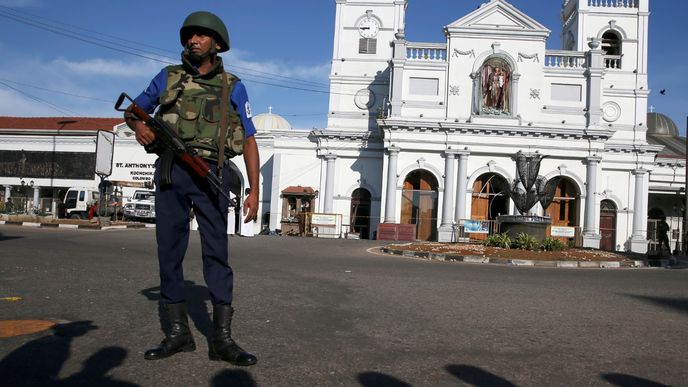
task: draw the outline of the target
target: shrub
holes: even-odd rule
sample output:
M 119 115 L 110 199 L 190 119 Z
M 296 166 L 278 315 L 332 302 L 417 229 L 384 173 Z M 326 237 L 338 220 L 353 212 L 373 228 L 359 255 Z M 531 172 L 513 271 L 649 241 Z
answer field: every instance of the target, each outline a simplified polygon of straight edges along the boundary
M 547 238 L 540 242 L 540 247 L 542 250 L 549 251 L 560 251 L 564 249 L 566 247 L 564 243 L 559 239 L 548 237 Z
M 513 243 L 514 247 L 519 249 L 526 250 L 535 250 L 539 248 L 539 244 L 537 240 L 534 236 L 524 233 L 519 233 Z
M 482 243 L 486 246 L 493 247 L 510 248 L 511 244 L 511 240 L 507 233 L 503 233 L 501 234 L 494 234 L 487 237 L 487 239 Z

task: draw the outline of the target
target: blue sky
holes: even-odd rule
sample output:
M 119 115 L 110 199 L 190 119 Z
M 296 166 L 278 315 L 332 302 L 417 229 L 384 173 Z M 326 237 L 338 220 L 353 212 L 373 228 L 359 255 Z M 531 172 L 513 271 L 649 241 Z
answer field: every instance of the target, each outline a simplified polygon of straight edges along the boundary
M 117 117 L 112 104 L 122 90 L 136 96 L 166 62 L 177 62 L 180 49 L 178 30 L 185 16 L 192 11 L 207 10 L 220 15 L 228 26 L 233 48 L 225 57 L 226 66 L 242 78 L 247 87 L 254 112 L 261 113 L 273 105 L 273 112 L 285 116 L 297 129 L 325 128 L 328 102 L 327 87 L 332 52 L 335 0 L 256 0 L 252 1 L 202 0 L 191 1 L 155 0 L 132 1 L 38 0 L 0 0 L 0 115 L 23 116 L 80 116 Z M 685 70 L 688 57 L 681 18 L 688 14 L 688 0 L 650 0 L 650 104 L 673 119 L 684 134 L 688 109 L 688 78 Z M 455 0 L 410 0 L 407 12 L 407 40 L 419 42 L 444 42 L 442 27 L 474 10 L 483 1 Z M 559 40 L 561 0 L 511 0 L 512 4 L 553 31 L 546 46 L 550 49 L 559 49 Z M 667 89 L 666 95 L 659 95 L 660 89 Z

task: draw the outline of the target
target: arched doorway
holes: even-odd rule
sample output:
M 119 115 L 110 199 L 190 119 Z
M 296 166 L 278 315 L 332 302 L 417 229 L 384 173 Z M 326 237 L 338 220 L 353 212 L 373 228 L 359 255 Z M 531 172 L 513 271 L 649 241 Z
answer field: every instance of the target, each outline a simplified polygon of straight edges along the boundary
M 401 220 L 402 224 L 416 224 L 416 239 L 427 241 L 437 239 L 437 215 L 438 193 L 438 183 L 433 174 L 425 170 L 416 170 L 408 174 L 404 182 L 402 193 Z
M 600 232 L 601 236 L 600 245 L 600 250 L 611 251 L 616 251 L 616 228 L 617 208 L 613 201 L 609 200 L 601 200 L 600 224 Z
M 501 176 L 495 173 L 487 173 L 478 177 L 474 183 L 472 188 L 471 211 L 471 219 L 476 220 L 496 220 L 498 215 L 508 214 L 508 205 L 509 199 L 507 191 L 508 185 L 505 179 Z M 485 239 L 487 234 L 471 234 L 471 239 Z
M 371 201 L 371 195 L 369 191 L 363 188 L 357 188 L 352 194 L 350 216 L 350 228 L 351 232 L 359 234 L 361 239 L 369 239 L 370 225 Z
M 553 200 L 547 209 L 546 214 L 551 217 L 553 227 L 554 226 L 574 227 L 578 226 L 578 216 L 579 194 L 575 184 L 569 179 L 569 178 L 563 177 L 557 185 Z

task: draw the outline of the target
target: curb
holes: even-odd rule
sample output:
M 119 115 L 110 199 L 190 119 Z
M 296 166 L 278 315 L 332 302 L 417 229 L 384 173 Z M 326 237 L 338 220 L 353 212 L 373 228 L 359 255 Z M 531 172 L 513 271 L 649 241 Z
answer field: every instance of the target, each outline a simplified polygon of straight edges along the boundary
M 423 258 L 431 260 L 485 264 L 499 264 L 523 267 L 573 268 L 637 268 L 650 266 L 647 261 L 640 260 L 612 261 L 547 261 L 516 259 L 496 258 L 477 256 L 446 254 L 441 254 L 395 249 L 381 246 L 380 251 L 388 254 L 414 258 Z
M 0 221 L 0 225 L 21 226 L 25 227 L 44 228 L 76 229 L 89 230 L 106 230 L 129 229 L 155 228 L 155 224 L 136 224 L 120 225 L 102 226 L 98 224 L 71 224 L 49 223 L 24 222 L 20 221 L 3 221 Z

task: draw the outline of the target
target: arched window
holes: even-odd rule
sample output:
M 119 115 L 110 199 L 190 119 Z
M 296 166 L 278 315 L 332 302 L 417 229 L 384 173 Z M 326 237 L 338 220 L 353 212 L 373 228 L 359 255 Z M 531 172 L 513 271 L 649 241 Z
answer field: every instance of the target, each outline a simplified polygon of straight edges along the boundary
M 621 37 L 614 31 L 611 30 L 606 32 L 602 36 L 601 48 L 604 52 L 605 58 L 605 66 L 608 68 L 612 68 L 621 69 L 621 58 L 622 54 L 621 47 Z
M 483 115 L 509 116 L 513 115 L 511 107 L 511 86 L 512 70 L 508 63 L 503 59 L 496 57 L 492 57 L 485 61 L 482 67 L 480 76 L 481 82 L 480 114 Z

